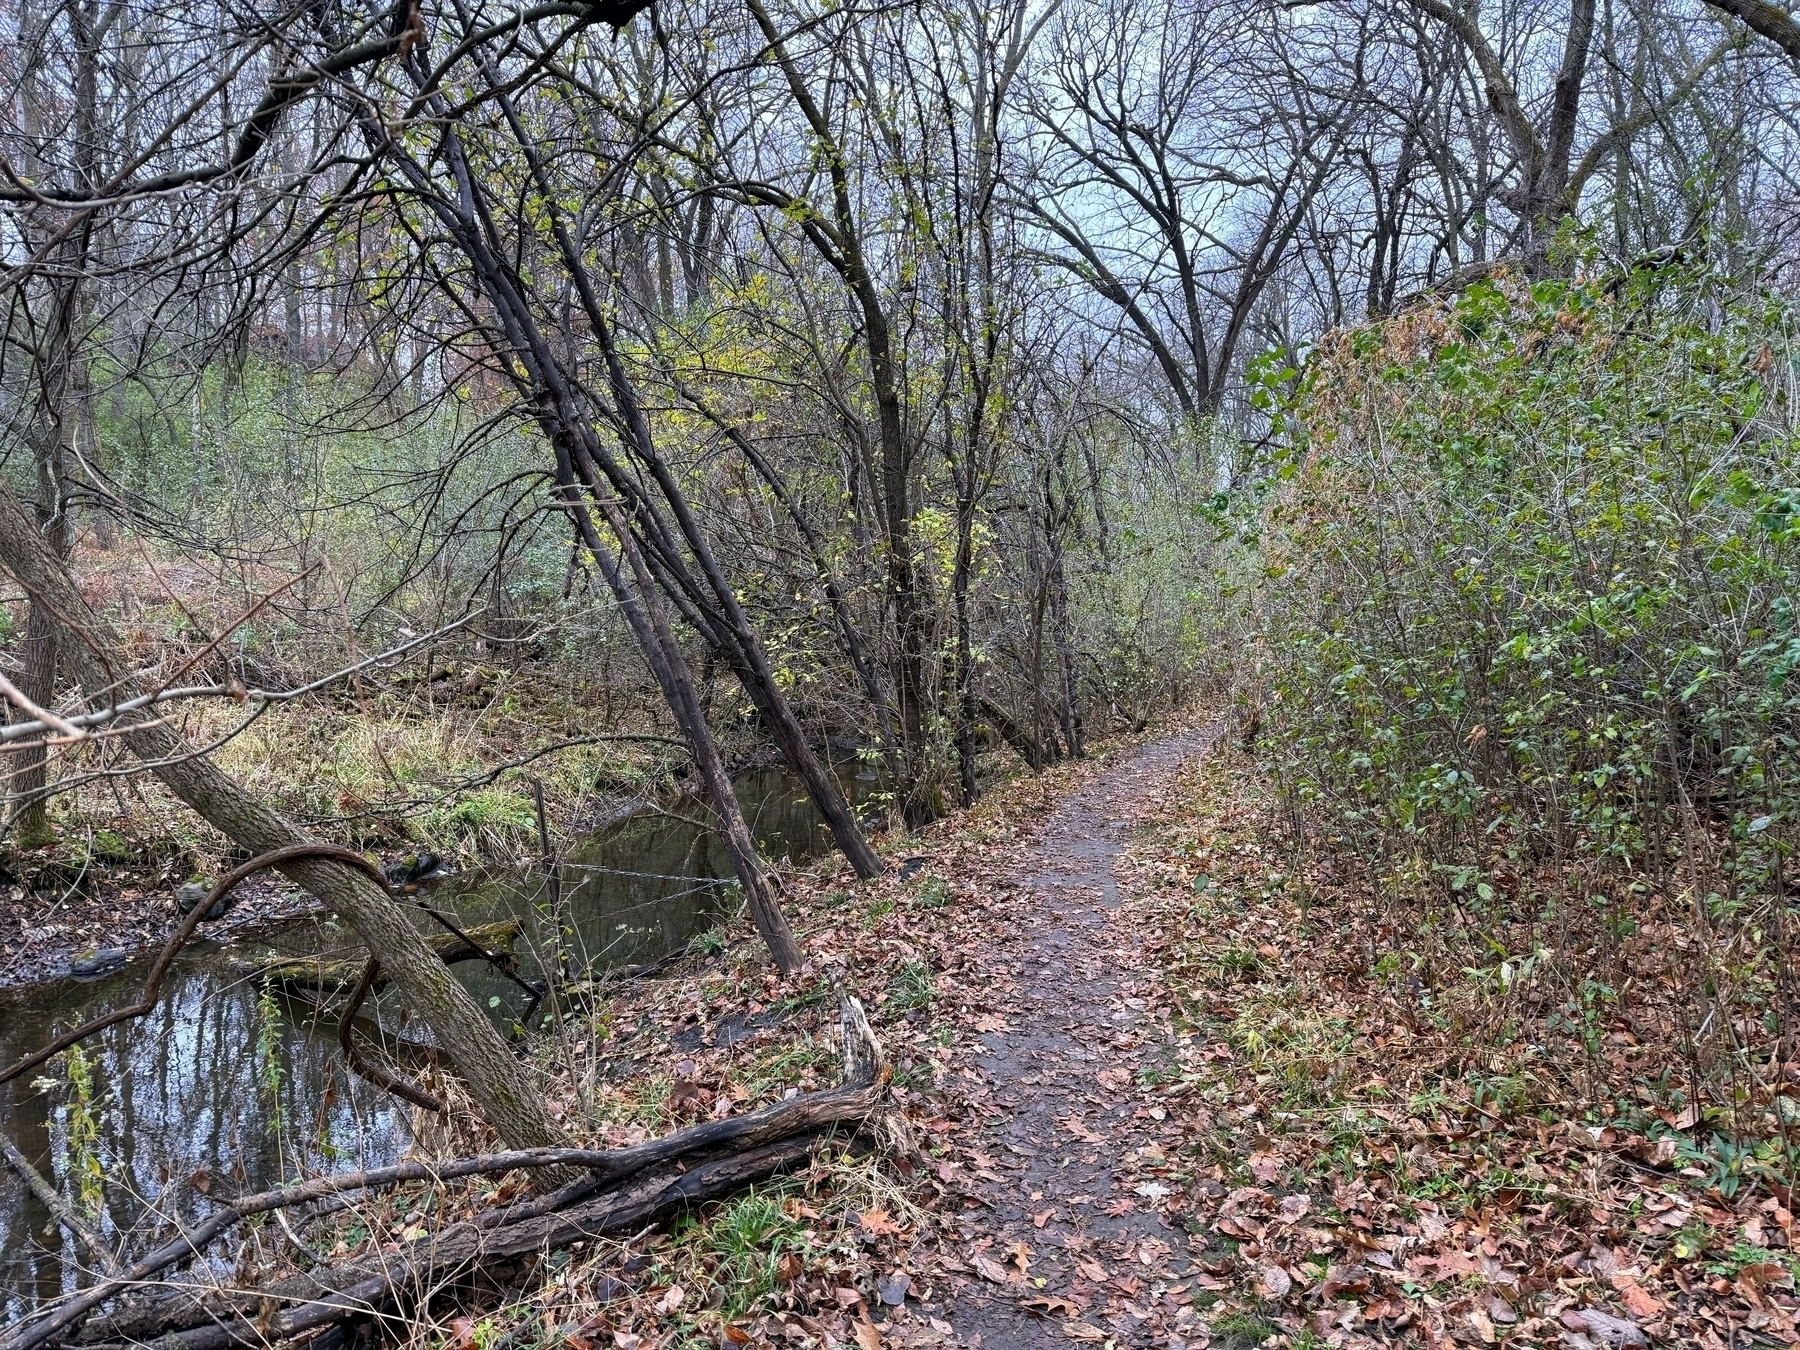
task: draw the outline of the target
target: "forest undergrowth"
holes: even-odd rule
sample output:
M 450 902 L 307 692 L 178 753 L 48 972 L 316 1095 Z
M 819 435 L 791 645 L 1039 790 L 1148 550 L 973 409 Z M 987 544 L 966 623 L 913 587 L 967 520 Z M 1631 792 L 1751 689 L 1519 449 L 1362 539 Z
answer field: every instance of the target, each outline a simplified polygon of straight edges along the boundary
M 181 712 L 182 729 L 197 744 L 219 743 L 215 762 L 321 836 L 386 859 L 430 852 L 452 871 L 535 860 L 542 853 L 534 786 L 542 788 L 547 826 L 556 840 L 598 828 L 634 805 L 681 796 L 689 759 L 647 700 L 603 666 L 547 659 L 555 628 L 544 628 L 523 651 L 484 646 L 463 633 L 360 671 L 337 687 L 270 707 L 246 725 L 239 703 L 196 701 Z M 119 772 L 128 761 L 105 741 L 71 751 L 58 767 L 63 789 L 49 806 L 47 837 L 28 849 L 10 836 L 0 856 L 0 985 L 55 978 L 84 949 L 159 942 L 176 918 L 171 895 L 184 882 L 220 875 L 230 865 L 231 843 L 191 814 L 156 780 Z M 113 550 L 84 547 L 77 562 L 88 598 L 118 622 L 131 657 L 162 676 L 291 687 L 369 654 L 333 635 L 273 621 L 236 623 L 256 600 L 198 569 L 169 567 L 126 543 Z M 221 933 L 281 923 L 313 903 L 271 877 L 245 883 Z M 757 746 L 743 733 L 721 739 L 740 763 L 756 762 Z
M 1173 1095 L 1196 1157 L 1214 1165 L 1222 1185 L 1206 1226 L 1237 1243 L 1236 1264 L 1201 1282 L 1301 1343 L 1382 1344 L 1397 1340 L 1616 1345 L 1654 1341 L 1709 1346 L 1795 1342 L 1796 1271 L 1787 1119 L 1766 1095 L 1757 1112 L 1720 1106 L 1718 1078 L 1695 1064 L 1687 1022 L 1694 952 L 1715 939 L 1691 910 L 1662 906 L 1625 945 L 1568 926 L 1555 936 L 1565 957 L 1605 951 L 1621 968 L 1601 971 L 1624 996 L 1600 1006 L 1557 973 L 1549 956 L 1510 966 L 1495 950 L 1532 935 L 1529 921 L 1495 927 L 1449 907 L 1433 914 L 1396 907 L 1353 853 L 1320 849 L 1297 861 L 1264 765 L 1236 750 L 1191 767 L 1137 854 L 1157 879 L 1147 902 L 1183 1047 Z M 1795 1090 L 1777 1039 L 1732 1007 L 1747 1052 L 1777 1092 Z
M 1319 850 L 1297 860 L 1266 762 L 1222 739 L 1150 795 L 1114 868 L 1124 902 L 1113 934 L 1148 1036 L 1142 1059 L 1097 1067 L 1086 1089 L 1120 1118 L 1097 1144 L 1119 1170 L 1116 1194 L 1095 1199 L 1095 1215 L 1151 1210 L 1186 1243 L 1141 1243 L 1143 1260 L 1100 1266 L 1085 1240 L 1046 1233 L 1025 1249 L 984 1238 L 986 1190 L 1010 1184 L 980 1129 L 999 1114 L 976 1067 L 984 1034 L 1010 1029 L 1019 975 L 1005 951 L 1030 879 L 1019 862 L 1056 802 L 1124 757 L 1131 747 L 1015 782 L 914 838 L 889 841 L 911 872 L 861 884 L 830 863 L 788 872 L 786 891 L 809 955 L 801 980 L 782 985 L 746 933 L 718 929 L 653 978 L 618 980 L 539 1046 L 557 1112 L 584 1142 L 613 1147 L 834 1082 L 833 989 L 861 991 L 895 1067 L 892 1106 L 904 1124 L 880 1153 L 852 1138 L 802 1172 L 698 1211 L 672 1228 L 484 1272 L 391 1330 L 408 1344 L 466 1350 L 496 1346 L 970 1345 L 959 1309 L 973 1291 L 1018 1308 L 1042 1342 L 1180 1346 L 1449 1344 L 1729 1346 L 1797 1340 L 1791 1181 L 1779 1159 L 1784 1117 L 1721 1111 L 1682 1038 L 1681 951 L 1706 939 L 1690 914 L 1659 914 L 1628 951 L 1631 997 L 1586 1020 L 1546 963 L 1503 977 L 1484 954 L 1497 933 L 1453 913 L 1401 915 L 1353 857 Z M 356 1208 L 304 1236 L 321 1259 L 418 1236 L 460 1209 L 500 1203 L 519 1180 L 458 1191 L 418 1186 Z M 466 1130 L 421 1136 L 421 1149 L 447 1156 L 488 1150 L 494 1141 Z M 1044 1245 L 1069 1244 L 1070 1275 L 1045 1281 Z M 1574 952 L 1599 948 L 1595 933 L 1564 933 Z

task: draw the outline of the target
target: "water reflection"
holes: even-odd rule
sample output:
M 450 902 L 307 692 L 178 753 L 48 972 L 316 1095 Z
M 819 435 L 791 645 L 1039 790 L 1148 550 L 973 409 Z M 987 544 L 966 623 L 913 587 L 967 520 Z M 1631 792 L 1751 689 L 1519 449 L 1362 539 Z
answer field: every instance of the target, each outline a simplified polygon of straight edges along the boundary
M 302 1172 L 379 1163 L 405 1147 L 405 1120 L 390 1099 L 336 1070 L 334 1047 L 281 1004 L 278 1022 L 261 1017 L 255 992 L 201 951 L 144 1019 L 105 1030 L 82 1045 L 91 1072 L 92 1098 L 85 1106 L 71 1091 L 59 1060 L 36 1080 L 10 1083 L 0 1101 L 0 1127 L 71 1202 L 80 1204 L 82 1159 L 72 1156 L 71 1128 L 84 1112 L 91 1118 L 98 1175 L 91 1227 L 114 1246 L 131 1230 L 136 1247 L 175 1217 L 188 1222 L 211 1208 L 200 1188 L 230 1193 L 275 1185 Z M 0 1312 L 15 1318 L 35 1301 L 67 1291 L 85 1280 L 90 1260 L 8 1170 L 0 1199 Z M 59 1029 L 135 997 L 144 976 L 141 967 L 98 986 L 76 987 L 47 1007 L 7 1008 L 0 1015 L 0 1058 L 10 1062 Z
M 83 1047 L 92 1069 L 94 1152 L 101 1174 L 94 1226 L 113 1244 L 129 1233 L 134 1251 L 146 1247 L 150 1231 L 211 1211 L 201 1185 L 220 1195 L 265 1188 L 300 1175 L 383 1164 L 406 1148 L 410 1110 L 340 1070 L 334 1023 L 316 1028 L 305 1007 L 285 999 L 270 1002 L 213 947 L 201 943 L 184 957 L 151 1015 L 92 1037 Z M 565 958 L 573 971 L 656 959 L 718 921 L 721 906 L 736 906 L 737 890 L 725 851 L 691 805 L 679 813 L 643 813 L 573 845 L 552 888 L 537 868 L 486 877 L 431 898 L 473 924 L 514 914 L 526 923 L 520 963 L 530 973 Z M 8 1320 L 89 1280 L 88 1260 L 10 1170 L 0 1166 L 0 1315 Z M 72 1202 L 81 1192 L 71 1168 L 70 1128 L 79 1113 L 58 1060 L 33 1083 L 23 1078 L 0 1088 L 0 1127 Z M 59 1031 L 131 1000 L 143 986 L 144 964 L 103 982 L 34 991 L 24 1003 L 0 1005 L 0 1063 L 10 1063 Z M 828 847 L 831 841 L 806 797 L 778 770 L 740 777 L 737 784 L 753 834 L 768 857 L 804 857 Z M 520 991 L 476 963 L 455 968 L 483 1007 L 494 1001 L 496 1018 L 517 1015 Z M 277 945 L 293 953 L 329 951 L 347 936 L 330 922 L 303 924 L 282 935 Z M 392 994 L 378 1001 L 383 1025 L 403 1030 Z

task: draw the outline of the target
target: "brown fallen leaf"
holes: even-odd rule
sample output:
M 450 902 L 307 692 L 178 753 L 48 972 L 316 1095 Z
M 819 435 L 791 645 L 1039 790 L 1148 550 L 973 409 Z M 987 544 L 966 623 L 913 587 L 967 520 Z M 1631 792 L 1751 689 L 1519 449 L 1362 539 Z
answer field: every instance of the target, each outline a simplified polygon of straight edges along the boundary
M 1040 1229 L 1044 1227 L 1048 1220 L 1054 1216 L 1056 1212 L 1055 1208 L 1050 1208 L 1032 1216 L 1032 1220 L 1033 1226 Z
M 1292 1277 L 1281 1267 L 1272 1263 L 1261 1268 L 1259 1272 L 1259 1286 L 1268 1298 L 1278 1301 L 1284 1299 L 1292 1289 Z
M 1482 1342 L 1486 1344 L 1493 1344 L 1495 1340 L 1495 1331 L 1489 1315 L 1479 1307 L 1470 1308 L 1466 1315 L 1468 1322 Z
M 1643 1288 L 1634 1277 L 1623 1271 L 1614 1271 L 1608 1280 L 1618 1292 L 1627 1309 L 1635 1319 L 1653 1320 L 1663 1313 L 1665 1305 Z
M 1009 1273 L 1003 1265 L 984 1253 L 975 1253 L 972 1257 L 972 1264 L 979 1275 L 993 1283 L 1003 1285 L 1008 1282 Z
M 852 1324 L 854 1336 L 859 1350 L 883 1350 L 884 1341 L 879 1330 L 864 1312 L 861 1318 Z
M 1106 1334 L 1102 1329 L 1084 1321 L 1071 1320 L 1063 1324 L 1065 1332 L 1071 1339 L 1082 1342 L 1100 1342 L 1106 1340 Z
M 1079 1306 L 1068 1299 L 1053 1295 L 1037 1295 L 1020 1300 L 1020 1306 L 1030 1311 L 1046 1316 L 1053 1316 L 1065 1318 L 1078 1318 L 1082 1310 Z
M 1598 1309 L 1583 1307 L 1562 1312 L 1560 1322 L 1570 1330 L 1591 1335 L 1610 1350 L 1622 1350 L 1626 1347 L 1640 1347 L 1649 1345 L 1648 1337 L 1631 1321 L 1619 1318 Z
M 1793 1274 L 1786 1266 L 1771 1262 L 1759 1262 L 1739 1268 L 1738 1278 L 1754 1288 L 1760 1288 L 1771 1283 L 1780 1284 L 1793 1283 Z
M 861 1215 L 857 1221 L 859 1226 L 864 1232 L 873 1236 L 886 1236 L 897 1235 L 902 1231 L 900 1227 L 884 1209 L 872 1208 Z

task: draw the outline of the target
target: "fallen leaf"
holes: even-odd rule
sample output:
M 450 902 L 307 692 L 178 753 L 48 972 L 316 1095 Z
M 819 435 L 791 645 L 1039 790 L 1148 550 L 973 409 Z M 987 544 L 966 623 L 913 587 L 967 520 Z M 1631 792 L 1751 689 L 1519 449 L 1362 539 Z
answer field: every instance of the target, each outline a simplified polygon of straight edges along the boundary
M 1772 1262 L 1761 1262 L 1743 1266 L 1737 1273 L 1739 1278 L 1754 1287 L 1760 1287 L 1773 1283 L 1791 1283 L 1793 1279 L 1792 1273 L 1786 1266 Z
M 903 1304 L 911 1288 L 912 1282 L 911 1277 L 904 1271 L 893 1271 L 879 1283 L 878 1294 L 883 1303 L 891 1307 L 898 1307 Z
M 1292 1277 L 1281 1267 L 1272 1263 L 1261 1268 L 1259 1272 L 1259 1284 L 1263 1292 L 1268 1298 L 1278 1301 L 1284 1299 L 1292 1289 Z
M 1367 1293 L 1371 1286 L 1371 1275 L 1363 1265 L 1331 1266 L 1319 1290 L 1321 1300 L 1328 1302 L 1341 1296 Z
M 1651 1320 L 1661 1316 L 1665 1305 L 1643 1288 L 1634 1277 L 1623 1271 L 1614 1271 L 1608 1280 L 1618 1292 L 1628 1311 L 1636 1318 Z
M 1489 1315 L 1479 1307 L 1470 1308 L 1466 1315 L 1469 1323 L 1483 1343 L 1492 1344 L 1495 1340 L 1495 1331 Z
M 1063 1323 L 1064 1331 L 1071 1339 L 1082 1342 L 1100 1342 L 1107 1339 L 1106 1333 L 1101 1329 L 1089 1323 L 1074 1320 Z
M 1650 1345 L 1646 1334 L 1632 1322 L 1594 1308 L 1582 1308 L 1563 1312 L 1561 1316 L 1562 1325 L 1572 1331 L 1589 1333 L 1611 1350 L 1621 1350 L 1625 1347 L 1638 1347 Z
M 1040 1229 L 1044 1227 L 1048 1220 L 1054 1216 L 1056 1212 L 1055 1208 L 1050 1208 L 1032 1216 L 1032 1220 L 1033 1226 Z
M 902 1231 L 900 1227 L 884 1209 L 874 1208 L 860 1215 L 857 1223 L 865 1233 L 874 1236 L 886 1236 L 897 1235 Z
M 1108 1142 L 1105 1138 L 1089 1129 L 1078 1117 L 1070 1116 L 1065 1118 L 1063 1122 L 1072 1134 L 1085 1142 L 1093 1144 L 1104 1144 Z
M 1039 1295 L 1020 1300 L 1020 1306 L 1028 1310 L 1042 1315 L 1066 1318 L 1078 1318 L 1081 1310 L 1079 1306 L 1067 1299 L 1052 1295 Z
M 655 1305 L 655 1311 L 660 1315 L 667 1315 L 680 1307 L 685 1299 L 685 1290 L 678 1284 L 670 1287 L 662 1296 Z
M 1679 1113 L 1662 1110 L 1657 1112 L 1667 1125 L 1678 1131 L 1691 1130 L 1701 1117 L 1700 1107 L 1694 1103 L 1690 1103 Z
M 879 1330 L 875 1327 L 866 1312 L 852 1324 L 856 1343 L 860 1350 L 883 1350 L 884 1342 Z
M 984 1253 L 975 1253 L 972 1258 L 972 1263 L 976 1271 L 985 1279 L 993 1283 L 1003 1285 L 1008 1282 L 1009 1273 L 1004 1266 Z

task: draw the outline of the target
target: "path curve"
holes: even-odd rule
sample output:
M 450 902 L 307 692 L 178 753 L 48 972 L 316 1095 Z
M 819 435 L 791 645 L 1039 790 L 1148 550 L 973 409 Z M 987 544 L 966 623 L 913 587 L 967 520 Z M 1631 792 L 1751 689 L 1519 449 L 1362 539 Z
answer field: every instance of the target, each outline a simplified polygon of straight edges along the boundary
M 1021 922 L 1002 948 L 1018 990 L 1006 1033 L 982 1035 L 977 1065 L 984 1079 L 985 1123 L 960 1138 L 994 1160 L 964 1180 L 960 1238 L 972 1277 L 958 1280 L 941 1313 L 964 1345 L 999 1350 L 1108 1339 L 1118 1346 L 1180 1346 L 1168 1329 L 1178 1308 L 1168 1301 L 1167 1285 L 1190 1273 L 1186 1233 L 1163 1219 L 1123 1165 L 1126 1153 L 1161 1148 L 1174 1160 L 1181 1130 L 1173 1118 L 1160 1119 L 1136 1089 L 1140 1072 L 1168 1056 L 1168 1035 L 1129 991 L 1132 976 L 1149 965 L 1140 934 L 1131 930 L 1115 872 L 1131 829 L 1185 761 L 1204 752 L 1219 732 L 1214 726 L 1181 733 L 1146 747 L 1095 777 L 1061 802 L 1025 853 L 1021 889 Z M 996 1263 L 1009 1282 L 995 1284 Z

